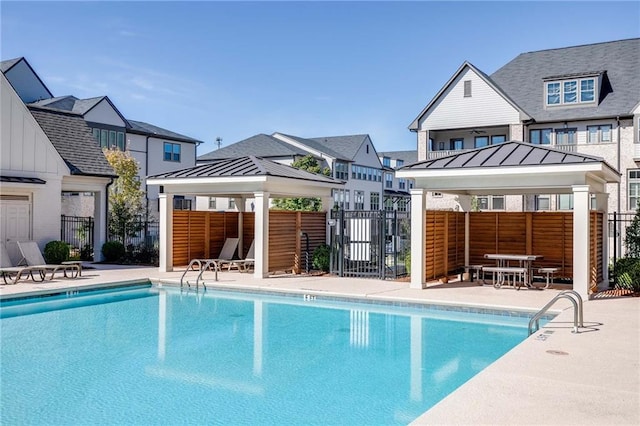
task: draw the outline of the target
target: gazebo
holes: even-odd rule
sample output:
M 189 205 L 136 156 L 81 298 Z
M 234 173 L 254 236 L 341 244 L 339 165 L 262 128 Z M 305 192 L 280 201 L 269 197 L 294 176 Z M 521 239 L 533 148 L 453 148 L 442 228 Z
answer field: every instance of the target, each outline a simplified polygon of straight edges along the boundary
M 173 271 L 173 197 L 178 194 L 182 195 L 214 197 L 227 197 L 237 199 L 236 205 L 241 212 L 244 208 L 246 198 L 253 198 L 255 211 L 254 239 L 255 249 L 255 261 L 254 278 L 265 278 L 269 272 L 269 198 L 319 197 L 326 211 L 332 207 L 331 189 L 342 187 L 343 183 L 333 178 L 308 172 L 258 157 L 249 156 L 234 159 L 220 160 L 186 169 L 147 177 L 147 185 L 160 185 L 160 231 L 159 268 L 161 272 Z
M 426 192 L 431 191 L 459 195 L 461 210 L 470 211 L 470 198 L 475 195 L 573 194 L 573 287 L 584 299 L 588 298 L 590 270 L 590 193 L 595 195 L 597 210 L 604 212 L 605 220 L 608 208 L 608 196 L 606 184 L 619 182 L 621 174 L 601 158 L 517 141 L 512 141 L 463 152 L 432 160 L 423 161 L 408 165 L 397 171 L 397 177 L 415 179 L 415 185 L 411 191 L 411 288 L 425 288 L 425 232 Z M 606 281 L 608 228 L 603 225 L 602 260 L 603 275 Z M 465 261 L 468 262 L 469 244 L 465 248 Z M 467 243 L 469 230 L 467 219 L 465 231 Z

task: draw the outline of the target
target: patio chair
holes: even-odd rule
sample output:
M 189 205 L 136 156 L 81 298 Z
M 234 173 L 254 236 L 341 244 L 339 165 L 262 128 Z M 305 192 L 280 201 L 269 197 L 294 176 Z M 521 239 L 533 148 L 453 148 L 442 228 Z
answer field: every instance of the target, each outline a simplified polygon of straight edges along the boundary
M 45 275 L 47 271 L 51 271 L 50 279 L 52 280 L 56 272 L 61 271 L 65 278 L 77 278 L 80 274 L 80 266 L 74 262 L 68 262 L 60 264 L 47 264 L 36 242 L 30 241 L 22 242 L 18 241 L 17 244 L 22 256 L 22 260 L 18 263 L 22 264 L 23 262 L 32 267 L 41 269 Z
M 17 284 L 18 281 L 26 277 L 30 277 L 34 281 L 44 281 L 44 272 L 41 268 L 28 266 L 13 266 L 11 260 L 4 244 L 5 243 L 0 243 L 0 274 L 1 274 L 5 284 Z M 37 272 L 37 275 L 33 274 Z
M 194 270 L 200 271 L 195 281 L 196 287 L 198 284 L 205 270 L 212 268 L 216 273 L 216 282 L 217 280 L 217 273 L 220 269 L 222 264 L 231 262 L 239 242 L 239 238 L 227 238 L 218 257 L 213 259 L 201 258 L 195 258 L 191 260 L 181 278 L 181 286 L 185 284 L 190 285 L 185 279 L 187 272 L 193 269 Z
M 255 249 L 254 245 L 255 241 L 252 242 L 245 258 L 233 261 L 228 264 L 228 271 L 233 267 L 237 268 L 239 272 L 248 272 L 250 268 L 254 265 L 255 261 Z

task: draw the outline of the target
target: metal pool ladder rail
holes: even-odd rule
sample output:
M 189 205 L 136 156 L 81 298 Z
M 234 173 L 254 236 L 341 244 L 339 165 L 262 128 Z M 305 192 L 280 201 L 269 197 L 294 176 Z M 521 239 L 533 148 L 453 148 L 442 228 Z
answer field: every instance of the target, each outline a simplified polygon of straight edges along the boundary
M 562 298 L 570 300 L 573 306 L 574 312 L 574 324 L 572 332 L 574 333 L 578 333 L 578 327 L 584 327 L 583 322 L 583 302 L 581 297 L 575 290 L 565 290 L 557 295 L 538 312 L 533 316 L 529 322 L 528 329 L 528 335 L 531 335 L 539 330 L 539 320 L 556 301 Z M 535 331 L 533 328 L 535 323 Z

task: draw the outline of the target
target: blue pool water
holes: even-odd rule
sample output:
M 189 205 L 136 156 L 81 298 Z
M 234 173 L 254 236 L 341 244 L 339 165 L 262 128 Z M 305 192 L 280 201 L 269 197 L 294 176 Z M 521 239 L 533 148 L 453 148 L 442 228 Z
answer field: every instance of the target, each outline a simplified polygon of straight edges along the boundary
M 150 286 L 136 288 L 68 295 L 3 303 L 0 309 L 1 355 L 0 379 L 1 421 L 5 425 L 48 424 L 137 424 L 275 424 L 407 424 L 527 337 L 527 317 L 450 311 L 413 306 L 397 306 L 322 300 L 314 298 L 214 291 L 196 293 Z

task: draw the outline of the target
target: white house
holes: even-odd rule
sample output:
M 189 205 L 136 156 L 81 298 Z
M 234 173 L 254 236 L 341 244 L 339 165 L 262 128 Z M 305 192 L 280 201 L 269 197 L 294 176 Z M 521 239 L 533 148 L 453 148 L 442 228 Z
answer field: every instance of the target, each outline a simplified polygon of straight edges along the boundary
M 640 195 L 640 77 L 640 38 L 523 53 L 490 75 L 465 61 L 408 127 L 417 134 L 418 160 L 428 160 L 507 141 L 520 141 L 601 157 L 622 174 L 620 183 L 608 183 L 608 211 L 613 212 L 634 212 Z M 572 194 L 535 194 L 519 196 L 483 194 L 476 197 L 481 210 L 570 210 L 573 206 Z M 456 208 L 455 196 L 428 193 L 427 204 L 433 208 Z M 595 208 L 596 201 L 593 195 L 590 201 Z
M 99 260 L 101 246 L 106 240 L 107 189 L 115 175 L 98 146 L 94 143 L 88 127 L 82 118 L 76 114 L 55 112 L 35 108 L 29 109 L 5 75 L 5 71 L 10 73 L 13 67 L 30 68 L 24 59 L 10 63 L 2 63 L 1 90 L 0 175 L 0 240 L 5 243 L 14 261 L 18 259 L 13 241 L 20 240 L 36 240 L 42 249 L 48 241 L 60 239 L 62 202 L 60 194 L 64 191 L 91 192 L 94 196 L 93 214 L 95 219 L 94 236 L 94 252 Z M 49 92 L 40 81 L 39 91 L 27 85 L 23 98 L 28 99 Z M 20 89 L 24 79 L 18 79 Z

